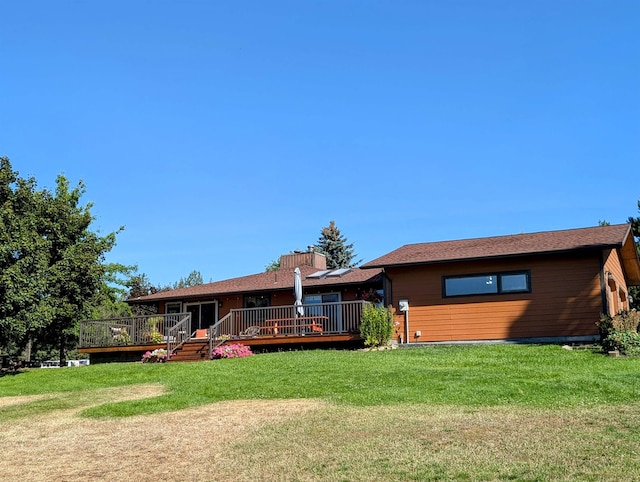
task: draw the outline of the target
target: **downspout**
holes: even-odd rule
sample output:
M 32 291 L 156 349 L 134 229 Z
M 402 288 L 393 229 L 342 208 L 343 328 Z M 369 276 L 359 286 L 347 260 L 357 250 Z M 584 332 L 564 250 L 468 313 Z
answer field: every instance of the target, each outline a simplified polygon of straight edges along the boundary
M 409 344 L 409 312 L 407 309 L 404 313 L 405 317 L 405 335 L 406 337 L 405 344 Z

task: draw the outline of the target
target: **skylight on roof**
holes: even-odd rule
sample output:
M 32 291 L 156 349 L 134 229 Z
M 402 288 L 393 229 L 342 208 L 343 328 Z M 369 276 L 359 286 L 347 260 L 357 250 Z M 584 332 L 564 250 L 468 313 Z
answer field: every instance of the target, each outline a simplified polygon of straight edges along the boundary
M 320 279 L 326 276 L 332 270 L 323 270 L 312 273 L 312 274 L 307 276 L 306 278 L 309 279 Z
M 352 268 L 340 268 L 342 269 L 337 269 L 330 272 L 325 276 L 329 277 L 340 277 L 350 272 Z

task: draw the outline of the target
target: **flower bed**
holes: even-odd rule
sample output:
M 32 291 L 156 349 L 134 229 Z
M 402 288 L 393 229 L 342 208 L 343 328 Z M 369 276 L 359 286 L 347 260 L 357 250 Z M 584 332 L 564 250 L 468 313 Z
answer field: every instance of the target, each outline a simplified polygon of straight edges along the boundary
M 249 356 L 253 354 L 250 347 L 244 345 L 240 343 L 232 344 L 222 345 L 217 347 L 213 349 L 211 355 L 211 359 L 234 358 L 240 358 Z
M 152 351 L 148 351 L 142 356 L 141 363 L 162 363 L 166 362 L 168 358 L 168 354 L 166 349 L 156 349 Z

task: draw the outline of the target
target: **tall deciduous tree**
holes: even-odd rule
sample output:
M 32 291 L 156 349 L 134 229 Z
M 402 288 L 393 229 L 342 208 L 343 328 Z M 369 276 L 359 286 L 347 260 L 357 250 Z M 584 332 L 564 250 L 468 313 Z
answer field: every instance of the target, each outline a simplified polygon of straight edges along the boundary
M 341 234 L 340 230 L 335 226 L 335 221 L 331 220 L 329 226 L 322 228 L 321 235 L 318 240 L 316 246 L 317 251 L 325 255 L 327 259 L 327 269 L 349 268 L 356 267 L 362 260 L 353 261 L 356 256 L 353 243 L 348 244 L 346 237 Z
M 92 312 L 91 319 L 100 319 L 126 317 L 132 314 L 130 305 L 125 301 L 129 294 L 129 289 L 130 281 L 137 270 L 137 266 L 127 266 L 117 263 L 108 263 L 105 267 L 105 275 L 100 288 L 98 296 L 99 302 Z
M 92 222 L 91 204 L 81 206 L 80 199 L 86 189 L 82 182 L 72 190 L 65 176 L 57 176 L 55 192 L 37 189 L 34 178 L 22 179 L 12 168 L 8 158 L 0 158 L 0 226 L 1 230 L 0 281 L 0 343 L 24 347 L 29 339 L 41 345 L 59 348 L 61 364 L 66 364 L 66 351 L 76 343 L 78 321 L 91 315 L 92 310 L 99 301 L 107 270 L 104 260 L 105 255 L 115 244 L 116 233 L 100 236 L 89 229 Z
M 9 348 L 18 348 L 26 344 L 28 331 L 39 325 L 41 321 L 35 309 L 46 295 L 47 281 L 45 275 L 48 265 L 46 250 L 47 240 L 39 234 L 39 213 L 42 203 L 41 195 L 36 190 L 36 183 L 33 178 L 25 179 L 19 178 L 18 173 L 13 171 L 9 159 L 0 157 L 0 345 Z

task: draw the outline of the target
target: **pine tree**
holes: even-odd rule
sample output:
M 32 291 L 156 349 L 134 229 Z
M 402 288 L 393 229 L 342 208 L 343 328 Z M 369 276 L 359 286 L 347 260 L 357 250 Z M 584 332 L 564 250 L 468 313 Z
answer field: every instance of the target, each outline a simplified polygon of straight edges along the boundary
M 356 267 L 362 260 L 353 261 L 356 256 L 353 243 L 347 244 L 347 238 L 341 234 L 339 229 L 335 226 L 335 221 L 331 220 L 329 226 L 322 228 L 321 235 L 317 241 L 316 250 L 327 257 L 327 269 L 351 268 Z
M 195 286 L 204 284 L 203 278 L 200 272 L 194 269 L 187 277 L 186 279 L 182 278 L 177 282 L 173 284 L 172 289 L 187 288 Z

